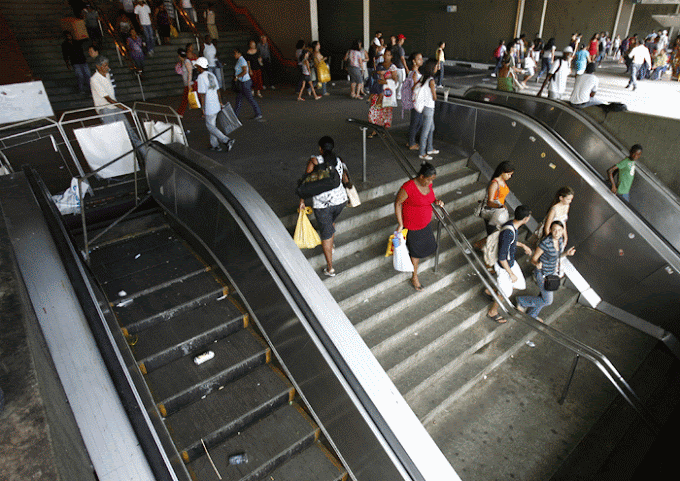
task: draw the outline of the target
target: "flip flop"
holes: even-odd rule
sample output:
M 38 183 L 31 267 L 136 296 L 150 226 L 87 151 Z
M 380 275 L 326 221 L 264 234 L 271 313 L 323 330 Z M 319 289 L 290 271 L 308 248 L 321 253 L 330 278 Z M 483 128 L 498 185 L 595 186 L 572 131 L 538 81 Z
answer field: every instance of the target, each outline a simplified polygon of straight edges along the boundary
M 492 316 L 487 313 L 487 317 L 491 319 L 500 324 L 503 324 L 507 322 L 508 321 L 499 314 Z

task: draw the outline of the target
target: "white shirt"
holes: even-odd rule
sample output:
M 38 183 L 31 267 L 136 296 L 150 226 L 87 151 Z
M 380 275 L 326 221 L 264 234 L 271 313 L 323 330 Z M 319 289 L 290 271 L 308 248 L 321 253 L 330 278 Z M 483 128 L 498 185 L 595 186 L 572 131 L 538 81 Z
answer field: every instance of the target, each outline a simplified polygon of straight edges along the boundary
M 572 94 L 570 98 L 570 103 L 577 105 L 585 103 L 591 100 L 590 94 L 597 91 L 599 80 L 594 74 L 582 74 L 584 75 L 577 76 Z
M 205 71 L 199 75 L 197 81 L 197 91 L 201 94 L 205 94 L 204 101 L 203 110 L 206 116 L 218 114 L 222 108 L 219 99 L 217 91 L 218 87 L 218 83 L 215 75 L 208 71 Z
M 150 17 L 151 11 L 150 7 L 146 4 L 142 5 L 137 5 L 134 10 L 134 13 L 139 16 L 139 20 L 141 25 L 151 25 L 151 21 Z
M 186 9 L 187 8 L 193 8 L 191 1 L 192 0 L 182 0 L 182 7 Z
M 94 105 L 97 109 L 97 112 L 102 113 L 100 107 L 112 106 L 106 99 L 107 96 L 116 101 L 113 85 L 111 84 L 109 72 L 106 76 L 102 76 L 98 71 L 96 71 L 90 78 L 91 91 Z
M 554 75 L 554 78 L 549 81 L 549 91 L 562 95 L 566 91 L 567 79 L 570 72 L 568 61 L 562 59 L 554 61 L 549 73 Z
M 341 181 L 340 186 L 312 197 L 313 203 L 312 207 L 315 209 L 321 209 L 347 202 L 348 198 L 344 187 Z M 336 168 L 342 180 L 343 175 L 343 163 L 339 157 L 337 157 Z M 323 156 L 319 155 L 316 157 L 318 164 L 323 164 L 324 162 Z
M 205 44 L 204 46 L 203 55 L 208 61 L 208 65 L 209 67 L 213 67 L 215 66 L 216 54 L 216 48 L 214 44 Z
M 643 45 L 639 45 L 633 48 L 629 54 L 629 58 L 631 58 L 634 64 L 642 65 L 646 60 L 649 66 L 653 65 L 652 64 L 650 54 L 648 49 Z

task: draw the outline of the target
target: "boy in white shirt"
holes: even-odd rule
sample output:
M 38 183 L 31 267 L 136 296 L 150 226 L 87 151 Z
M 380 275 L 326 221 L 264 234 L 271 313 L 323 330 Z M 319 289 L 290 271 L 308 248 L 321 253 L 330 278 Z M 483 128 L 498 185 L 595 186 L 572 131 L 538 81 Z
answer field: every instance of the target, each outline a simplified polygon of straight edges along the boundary
M 211 150 L 216 151 L 222 151 L 221 143 L 226 145 L 227 151 L 230 151 L 235 141 L 220 131 L 216 124 L 217 116 L 222 108 L 221 93 L 219 89 L 219 85 L 216 76 L 208 71 L 208 60 L 204 57 L 200 57 L 193 63 L 199 73 L 197 81 L 197 90 L 205 119 L 205 123 L 210 135 Z

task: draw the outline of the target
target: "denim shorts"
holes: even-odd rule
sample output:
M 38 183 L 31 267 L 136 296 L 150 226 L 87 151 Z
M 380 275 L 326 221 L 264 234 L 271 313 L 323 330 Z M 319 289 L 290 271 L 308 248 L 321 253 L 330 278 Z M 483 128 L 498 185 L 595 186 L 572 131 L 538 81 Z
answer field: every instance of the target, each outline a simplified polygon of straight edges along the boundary
M 328 240 L 334 235 L 335 231 L 334 223 L 348 202 L 343 203 L 338 205 L 332 205 L 328 207 L 320 209 L 313 209 L 318 225 L 319 235 L 322 240 Z

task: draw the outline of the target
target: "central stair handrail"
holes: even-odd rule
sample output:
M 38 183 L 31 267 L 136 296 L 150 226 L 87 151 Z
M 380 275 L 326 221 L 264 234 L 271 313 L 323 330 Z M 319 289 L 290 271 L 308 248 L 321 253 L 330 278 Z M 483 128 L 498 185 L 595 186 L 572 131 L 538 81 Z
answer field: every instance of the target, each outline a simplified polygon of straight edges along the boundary
M 433 203 L 434 212 L 436 217 L 462 253 L 466 261 L 471 267 L 503 311 L 513 319 L 521 322 L 533 330 L 543 335 L 574 353 L 576 357 L 571 370 L 569 381 L 573 375 L 578 358 L 582 357 L 593 363 L 605 376 L 626 401 L 640 416 L 653 433 L 658 433 L 659 428 L 657 423 L 631 387 L 606 356 L 595 349 L 572 337 L 517 310 L 507 297 L 498 295 L 497 292 L 501 292 L 496 280 L 488 271 L 485 264 L 475 252 L 472 245 L 444 208 L 440 207 Z M 376 131 L 386 147 L 392 155 L 397 164 L 406 174 L 409 179 L 417 178 L 417 172 L 389 132 L 384 127 L 372 124 L 358 119 L 348 118 L 347 122 L 356 124 L 362 128 L 370 128 Z M 567 383 L 561 401 L 566 396 Z

